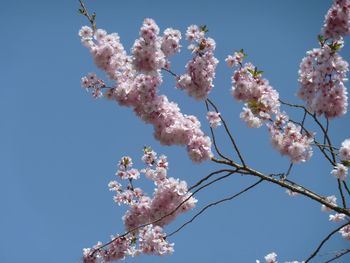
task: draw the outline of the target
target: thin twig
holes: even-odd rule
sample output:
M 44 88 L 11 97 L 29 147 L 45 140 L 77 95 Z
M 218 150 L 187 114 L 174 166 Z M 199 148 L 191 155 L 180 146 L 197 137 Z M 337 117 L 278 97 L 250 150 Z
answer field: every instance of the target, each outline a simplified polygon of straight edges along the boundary
M 327 235 L 322 241 L 316 249 L 305 261 L 305 263 L 309 262 L 311 259 L 315 257 L 322 247 L 331 237 L 333 235 L 336 233 L 342 228 L 349 224 L 350 224 L 349 222 L 346 222 L 346 223 L 337 228 Z
M 215 135 L 212 127 L 210 127 L 211 134 L 214 146 L 215 149 L 219 156 L 229 161 L 230 161 L 230 159 L 222 154 L 217 145 Z M 206 99 L 205 103 L 207 111 L 208 113 L 209 111 L 209 106 L 207 101 Z
M 343 182 L 344 188 L 345 188 L 349 196 L 350 196 L 350 189 L 348 187 L 346 182 L 344 180 Z
M 343 207 L 346 208 L 346 202 L 342 187 L 340 179 L 337 179 L 338 187 L 341 197 L 342 201 Z
M 96 14 L 95 12 L 90 15 L 86 7 L 85 6 L 84 2 L 81 0 L 79 0 L 79 1 L 81 8 L 80 10 L 79 8 L 79 12 L 86 17 L 89 21 L 91 25 L 94 32 L 96 31 L 96 24 L 95 17 L 96 19 Z
M 169 69 L 162 67 L 161 69 L 171 74 L 172 76 L 177 77 L 178 77 L 178 75 Z
M 233 146 L 243 166 L 245 167 L 246 165 L 242 156 L 239 150 L 231 133 L 224 119 L 220 113 L 220 118 L 228 135 Z M 215 110 L 218 114 L 219 113 L 218 109 L 212 101 L 208 98 L 207 99 L 207 100 Z
M 232 170 L 225 175 L 224 175 L 204 185 L 196 190 L 191 194 L 184 200 L 174 209 L 170 212 L 151 222 L 145 223 L 131 229 L 123 234 L 112 239 L 108 242 L 97 248 L 93 250 L 90 254 L 92 257 L 98 251 L 114 242 L 114 241 L 138 230 L 141 228 L 145 227 L 152 224 L 152 225 L 156 224 L 161 221 L 165 218 L 170 216 L 174 214 L 177 210 L 181 208 L 181 206 L 185 203 L 197 193 L 203 189 L 207 187 L 216 182 L 226 178 L 235 173 L 238 170 Z
M 231 196 L 220 200 L 209 204 L 201 209 L 201 210 L 188 221 L 186 222 L 174 231 L 170 233 L 170 234 L 166 236 L 169 237 L 175 234 L 185 227 L 187 225 L 191 223 L 199 216 L 205 211 L 211 207 L 219 204 L 223 202 L 229 201 L 235 198 L 251 189 L 259 184 L 264 180 L 262 179 L 260 179 L 260 180 L 246 188 L 239 192 Z
M 337 253 L 334 257 L 329 260 L 328 260 L 324 263 L 328 263 L 338 259 L 343 256 L 349 253 L 350 253 L 350 249 L 345 249 Z
M 215 171 L 211 173 L 206 176 L 190 187 L 189 186 L 188 191 L 190 191 L 200 185 L 205 181 L 209 179 L 213 176 L 217 174 L 219 174 L 225 172 L 233 172 L 233 170 L 225 169 L 220 169 L 222 170 Z

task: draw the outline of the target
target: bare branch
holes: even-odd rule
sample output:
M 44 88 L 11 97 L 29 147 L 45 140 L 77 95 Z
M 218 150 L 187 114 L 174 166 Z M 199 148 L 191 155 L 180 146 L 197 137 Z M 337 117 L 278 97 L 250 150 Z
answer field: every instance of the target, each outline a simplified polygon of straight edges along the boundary
M 240 152 L 232 135 L 224 119 L 220 113 L 220 118 L 228 135 L 233 146 L 243 166 L 245 167 L 246 165 L 242 156 Z M 218 114 L 219 113 L 218 109 L 212 101 L 208 98 L 207 99 L 207 100 L 215 110 Z
M 316 249 L 305 261 L 305 263 L 309 262 L 311 259 L 315 257 L 322 247 L 331 237 L 333 235 L 336 233 L 342 228 L 349 224 L 350 224 L 349 222 L 346 222 L 346 223 L 337 228 L 327 235 L 322 241 Z
M 350 249 L 344 249 L 342 250 L 335 255 L 334 257 L 324 263 L 328 263 L 338 259 L 347 254 L 350 253 Z
M 217 145 L 216 140 L 213 129 L 214 128 L 210 127 L 211 134 L 214 146 L 215 149 L 219 156 L 229 161 L 230 161 L 230 159 L 222 154 L 219 149 Z M 208 113 L 209 111 L 209 106 L 207 101 L 206 99 L 205 103 L 207 111 Z
M 96 14 L 95 12 L 90 15 L 86 7 L 85 6 L 84 2 L 81 0 L 79 0 L 79 1 L 81 8 L 79 10 L 80 14 L 84 15 L 89 21 L 91 25 L 94 32 L 96 31 L 96 23 L 95 18 L 96 20 Z
M 199 216 L 205 211 L 211 207 L 227 201 L 229 201 L 235 198 L 253 188 L 259 184 L 264 180 L 262 179 L 260 179 L 260 180 L 246 188 L 239 192 L 231 196 L 217 201 L 209 204 L 201 209 L 201 210 L 188 221 L 182 225 L 174 231 L 170 233 L 170 234 L 166 236 L 169 237 L 177 233 L 178 232 L 187 225 L 191 223 Z

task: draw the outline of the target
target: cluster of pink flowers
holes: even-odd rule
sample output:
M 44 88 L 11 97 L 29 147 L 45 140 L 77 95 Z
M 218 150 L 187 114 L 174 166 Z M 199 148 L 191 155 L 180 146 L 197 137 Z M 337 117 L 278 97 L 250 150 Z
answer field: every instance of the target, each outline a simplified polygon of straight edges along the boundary
M 253 128 L 261 127 L 264 121 L 271 120 L 273 114 L 278 114 L 280 106 L 278 92 L 270 86 L 268 80 L 262 78 L 261 71 L 258 71 L 251 63 L 247 63 L 242 67 L 238 68 L 234 73 L 232 77 L 232 94 L 236 100 L 246 102 L 240 117 L 245 121 L 249 127 L 255 127 Z
M 342 45 L 341 41 L 328 45 L 325 44 L 321 47 L 307 52 L 307 56 L 301 61 L 299 72 L 299 78 L 300 88 L 297 95 L 306 102 L 307 107 L 318 115 L 324 114 L 327 118 L 333 118 L 341 116 L 347 112 L 348 101 L 347 92 L 344 82 L 347 80 L 346 75 L 348 71 L 348 64 L 340 55 L 335 52 L 334 47 L 336 45 Z
M 323 35 L 327 38 L 332 38 L 337 39 L 341 37 L 341 36 L 345 36 L 350 34 L 350 4 L 349 0 L 335 0 L 332 6 L 327 13 L 325 19 L 324 25 L 322 29 Z
M 331 174 L 337 178 L 338 179 L 342 181 L 344 181 L 345 180 L 348 173 L 348 168 L 342 164 L 341 163 L 337 163 L 333 170 L 332 169 Z
M 189 47 L 194 55 L 192 59 L 187 63 L 186 67 L 187 73 L 184 74 L 178 77 L 176 86 L 180 89 L 183 89 L 187 91 L 188 95 L 193 97 L 198 100 L 205 100 L 213 87 L 213 80 L 215 77 L 215 71 L 218 61 L 214 56 L 214 51 L 216 46 L 215 41 L 211 38 L 205 38 L 206 27 L 199 27 L 195 25 L 191 25 L 187 30 L 186 36 L 190 43 Z
M 127 256 L 135 256 L 142 253 L 146 254 L 161 255 L 169 254 L 173 252 L 173 244 L 168 243 L 162 227 L 175 219 L 178 215 L 187 211 L 193 208 L 197 201 L 188 191 L 186 182 L 167 176 L 168 162 L 166 156 L 162 155 L 158 158 L 156 153 L 150 147 L 145 147 L 142 159 L 147 166 L 145 169 L 139 170 L 132 168 L 133 164 L 132 159 L 128 156 L 122 157 L 118 165 L 118 169 L 116 173 L 117 177 L 128 182 L 126 188 L 116 181 L 111 181 L 108 186 L 110 190 L 116 193 L 114 197 L 115 202 L 119 204 L 127 204 L 129 208 L 123 217 L 124 224 L 127 231 L 130 231 L 125 235 L 112 237 L 112 242 L 105 248 L 101 248 L 102 244 L 98 243 L 94 248 L 84 249 L 84 263 L 109 262 L 123 259 Z M 139 179 L 140 172 L 153 181 L 156 187 L 152 198 L 148 196 L 139 188 L 133 187 L 133 181 Z
M 207 120 L 209 121 L 210 127 L 215 128 L 216 128 L 221 125 L 221 122 L 220 113 L 210 111 L 210 112 L 207 113 Z
M 166 62 L 164 53 L 161 48 L 162 46 L 162 39 L 159 35 L 159 28 L 155 22 L 151 19 L 147 18 L 144 21 L 142 26 L 140 30 L 140 38 L 136 40 L 133 46 L 132 50 L 133 60 L 132 60 L 135 70 L 139 72 L 151 73 L 159 70 L 164 67 Z
M 312 149 L 311 144 L 313 141 L 313 135 L 302 133 L 301 127 L 293 123 L 288 121 L 289 117 L 284 113 L 280 113 L 279 93 L 269 85 L 268 80 L 262 78 L 262 71 L 259 70 L 250 63 L 246 63 L 242 66 L 242 60 L 246 54 L 240 51 L 242 55 L 235 59 L 238 61 L 231 64 L 240 66 L 234 73 L 232 77 L 232 94 L 236 100 L 246 102 L 240 115 L 249 127 L 256 128 L 260 127 L 268 121 L 273 123 L 267 123 L 270 133 L 272 145 L 283 155 L 287 155 L 293 163 L 304 162 L 312 156 Z M 226 59 L 231 60 L 230 57 Z
M 346 225 L 345 227 L 341 228 L 339 232 L 342 236 L 344 238 L 348 240 L 350 240 L 350 224 Z
M 227 62 L 228 67 L 232 67 L 240 65 L 242 65 L 243 60 L 246 55 L 243 50 L 242 48 L 240 51 L 236 52 L 235 51 L 233 55 L 234 56 L 230 55 L 225 59 L 226 64 Z
M 145 19 L 140 31 L 140 38 L 136 40 L 132 50 L 133 56 L 128 56 L 120 42 L 118 34 L 107 34 L 103 29 L 98 29 L 94 34 L 91 28 L 85 26 L 79 31 L 83 44 L 89 48 L 94 58 L 96 65 L 107 73 L 109 78 L 116 81 L 116 86 L 105 90 L 105 97 L 116 100 L 120 105 L 132 107 L 137 115 L 144 121 L 153 125 L 155 138 L 165 145 L 186 145 L 190 158 L 195 162 L 201 162 L 209 159 L 212 157 L 210 137 L 204 135 L 200 127 L 200 123 L 196 117 L 182 114 L 177 104 L 173 102 L 169 102 L 166 96 L 157 94 L 158 89 L 162 82 L 162 78 L 159 70 L 169 64 L 167 57 L 179 51 L 181 35 L 179 31 L 169 28 L 164 31 L 164 37 L 159 36 L 159 29 L 155 22 L 151 19 Z M 208 46 L 201 51 L 210 54 L 213 47 Z M 101 93 L 101 88 L 97 90 Z
M 338 222 L 343 221 L 346 217 L 346 215 L 341 213 L 337 213 L 333 215 L 329 215 L 329 221 Z
M 298 126 L 291 122 L 285 122 L 288 118 L 285 114 L 280 114 L 276 116 L 276 120 L 272 125 L 268 125 L 271 138 L 272 145 L 283 155 L 287 155 L 293 163 L 304 162 L 311 158 L 313 152 L 312 149 L 311 144 L 313 141 L 313 136 L 309 134 L 301 132 L 301 126 Z
M 343 141 L 339 150 L 339 156 L 342 161 L 347 162 L 349 161 L 350 163 L 350 139 L 347 139 Z
M 106 87 L 104 81 L 98 78 L 97 77 L 95 73 L 90 73 L 86 76 L 82 77 L 81 82 L 82 87 L 83 87 L 87 89 L 87 91 L 91 91 L 93 97 L 95 98 L 99 98 L 103 96 L 103 94 L 102 89 Z
M 266 263 L 278 263 L 277 258 L 277 254 L 275 252 L 271 252 L 273 253 L 270 253 L 264 257 Z M 304 263 L 304 261 L 298 262 L 300 261 L 290 261 L 288 262 L 284 262 L 287 263 Z M 256 260 L 256 263 L 260 263 L 260 260 Z

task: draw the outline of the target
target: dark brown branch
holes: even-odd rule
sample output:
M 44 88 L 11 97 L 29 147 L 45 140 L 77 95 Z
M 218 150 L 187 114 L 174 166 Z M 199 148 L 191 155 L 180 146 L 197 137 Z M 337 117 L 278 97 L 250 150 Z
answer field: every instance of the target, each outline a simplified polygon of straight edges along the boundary
M 342 228 L 349 224 L 350 224 L 349 222 L 346 222 L 346 223 L 339 227 L 334 230 L 325 237 L 316 249 L 305 261 L 305 263 L 309 262 L 311 259 L 315 257 L 322 247 L 331 237 L 333 235 L 336 233 Z
M 210 208 L 210 207 L 215 206 L 223 202 L 229 201 L 235 198 L 251 189 L 259 184 L 264 180 L 262 179 L 260 179 L 260 180 L 246 188 L 239 192 L 229 197 L 219 200 L 215 202 L 211 203 L 204 207 L 188 221 L 186 222 L 174 231 L 170 233 L 170 234 L 166 236 L 169 237 L 175 234 L 185 227 L 187 225 L 191 223 L 199 216 L 205 211 Z

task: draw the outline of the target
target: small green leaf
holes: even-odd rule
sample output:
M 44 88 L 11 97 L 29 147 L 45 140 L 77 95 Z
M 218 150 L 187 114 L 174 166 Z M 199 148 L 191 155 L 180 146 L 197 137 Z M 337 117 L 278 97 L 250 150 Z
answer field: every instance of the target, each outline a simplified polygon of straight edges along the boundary
M 342 164 L 347 167 L 350 167 L 350 161 L 348 160 L 344 160 L 340 162 L 342 163 Z
M 318 39 L 320 43 L 324 43 L 325 40 L 323 35 L 318 35 Z
M 86 13 L 84 9 L 81 8 L 79 9 L 78 10 L 80 14 L 85 15 Z
M 203 31 L 201 32 L 207 33 L 209 30 L 207 26 L 205 25 L 203 25 L 199 27 L 200 31 Z

